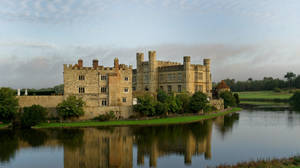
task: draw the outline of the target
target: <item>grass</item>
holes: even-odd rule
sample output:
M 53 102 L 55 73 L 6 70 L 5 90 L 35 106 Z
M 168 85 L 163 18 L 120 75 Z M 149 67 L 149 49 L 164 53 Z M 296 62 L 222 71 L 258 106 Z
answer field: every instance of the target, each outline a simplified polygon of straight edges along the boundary
M 209 119 L 235 112 L 242 110 L 241 108 L 234 108 L 232 109 L 227 111 L 216 113 L 209 114 L 205 115 L 190 116 L 174 117 L 157 119 L 143 120 L 128 120 L 108 121 L 101 122 L 95 121 L 84 121 L 80 122 L 60 123 L 43 123 L 36 126 L 33 128 L 46 128 L 67 127 L 83 127 L 104 126 L 127 126 L 136 125 L 134 126 L 141 125 L 155 125 L 172 124 L 189 123 L 196 122 L 202 120 Z
M 0 124 L 0 128 L 5 128 L 10 124 Z
M 267 106 L 289 106 L 289 104 L 287 103 L 274 102 L 262 101 L 263 102 L 257 101 L 241 101 L 240 104 L 247 104 L 252 105 Z
M 239 95 L 241 100 L 244 99 L 288 99 L 293 95 L 292 93 L 284 92 L 279 92 L 279 93 L 272 91 L 255 91 L 251 92 L 238 92 Z
M 299 156 L 295 156 L 295 157 L 281 159 L 263 160 L 254 161 L 248 162 L 239 163 L 235 165 L 221 165 L 216 167 L 219 168 L 300 168 L 300 158 Z

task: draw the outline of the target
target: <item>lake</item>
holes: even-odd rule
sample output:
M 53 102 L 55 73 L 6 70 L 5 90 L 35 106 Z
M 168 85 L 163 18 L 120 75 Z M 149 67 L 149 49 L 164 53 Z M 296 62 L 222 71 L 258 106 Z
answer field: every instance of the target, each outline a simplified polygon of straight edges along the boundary
M 132 167 L 200 167 L 215 166 L 221 164 L 232 164 L 243 161 L 248 161 L 262 159 L 287 157 L 300 154 L 300 113 L 285 111 L 242 110 L 243 111 L 214 119 L 190 124 L 185 124 L 161 126 L 111 127 L 106 127 L 66 129 L 13 130 L 4 129 L 0 130 L 0 168 L 79 168 Z

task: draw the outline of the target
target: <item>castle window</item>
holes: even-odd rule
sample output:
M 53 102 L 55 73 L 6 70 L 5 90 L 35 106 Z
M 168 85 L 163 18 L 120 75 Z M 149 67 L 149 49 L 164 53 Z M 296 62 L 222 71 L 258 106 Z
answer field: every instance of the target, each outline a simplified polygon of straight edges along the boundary
M 145 91 L 149 91 L 148 87 L 146 85 L 145 90 Z
M 170 85 L 168 85 L 168 91 L 169 93 L 172 92 L 172 86 Z
M 79 87 L 79 93 L 85 93 L 85 88 L 83 87 Z
M 178 81 L 182 81 L 182 73 L 178 73 Z
M 136 87 L 132 87 L 132 90 L 135 91 L 136 91 Z
M 79 75 L 79 80 L 85 80 L 85 76 L 83 75 Z
M 172 74 L 168 74 L 168 81 L 172 81 Z
M 125 81 L 128 81 L 130 79 L 127 77 L 125 77 Z
M 132 81 L 135 82 L 136 82 L 136 76 L 133 76 Z
M 105 75 L 101 75 L 101 80 L 107 80 L 107 76 Z
M 102 101 L 102 106 L 107 106 L 107 101 L 108 100 L 104 99 Z
M 199 85 L 198 88 L 200 92 L 203 92 L 203 86 L 201 85 Z
M 160 89 L 163 90 L 163 86 L 160 86 Z
M 125 96 L 124 98 L 123 96 L 122 101 L 124 103 L 127 101 Z
M 124 92 L 128 92 L 129 89 L 126 87 L 125 89 L 124 87 Z
M 180 85 L 178 85 L 178 92 L 182 92 L 182 86 Z
M 101 93 L 106 93 L 107 89 L 106 87 L 101 87 Z

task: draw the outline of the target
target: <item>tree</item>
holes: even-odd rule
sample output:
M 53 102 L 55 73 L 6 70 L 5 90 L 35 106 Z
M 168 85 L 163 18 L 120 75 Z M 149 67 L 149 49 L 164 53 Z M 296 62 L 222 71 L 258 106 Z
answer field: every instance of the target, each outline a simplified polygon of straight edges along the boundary
M 58 104 L 56 108 L 59 116 L 61 117 L 65 120 L 66 119 L 77 118 L 83 115 L 84 115 L 84 111 L 83 107 L 85 104 L 85 102 L 81 99 L 83 98 L 76 98 L 76 96 L 69 96 L 68 98 L 61 103 Z
M 61 85 L 54 86 L 54 88 L 53 88 L 55 92 L 55 94 L 61 94 L 61 96 L 64 92 L 64 84 L 59 84 Z
M 238 93 L 234 93 L 234 95 L 233 95 L 235 99 L 236 103 L 236 105 L 239 105 L 240 104 L 240 100 L 239 95 Z
M 15 117 L 18 110 L 18 100 L 16 97 L 16 92 L 13 90 L 9 88 L 0 88 L 0 121 L 3 122 L 7 123 L 12 121 Z
M 148 116 L 152 116 L 156 115 L 155 109 L 156 103 L 155 99 L 150 95 L 148 94 L 145 95 L 141 97 L 138 97 L 138 101 L 136 105 L 134 105 L 134 111 L 141 113 L 143 115 Z
M 38 124 L 45 121 L 46 119 L 47 113 L 47 109 L 39 105 L 33 105 L 29 107 L 24 107 L 23 110 L 23 114 L 21 116 L 21 126 L 24 128 L 29 128 Z
M 225 92 L 221 92 L 220 95 L 221 98 L 224 99 L 224 106 L 225 108 L 232 107 L 236 106 L 236 100 L 234 96 L 233 96 L 231 92 L 227 91 L 223 91 Z
M 176 99 L 177 105 L 178 105 L 180 109 L 179 108 L 179 113 L 188 113 L 189 111 L 189 107 L 190 99 L 191 99 L 190 95 L 186 93 L 184 93 L 176 95 Z
M 293 80 L 296 76 L 297 75 L 292 72 L 287 72 L 287 74 L 283 77 L 287 79 L 289 83 L 289 87 L 291 88 L 292 86 L 292 82 Z
M 157 101 L 164 103 L 166 103 L 167 102 L 169 98 L 168 94 L 161 89 L 159 89 L 157 93 Z
M 296 91 L 290 99 L 289 102 L 290 104 L 295 110 L 300 111 L 300 91 L 297 91 L 297 93 Z
M 199 113 L 198 112 L 205 109 L 208 103 L 208 101 L 207 97 L 204 93 L 200 92 L 195 92 L 193 96 L 191 97 L 190 104 L 190 108 L 191 112 L 195 113 Z

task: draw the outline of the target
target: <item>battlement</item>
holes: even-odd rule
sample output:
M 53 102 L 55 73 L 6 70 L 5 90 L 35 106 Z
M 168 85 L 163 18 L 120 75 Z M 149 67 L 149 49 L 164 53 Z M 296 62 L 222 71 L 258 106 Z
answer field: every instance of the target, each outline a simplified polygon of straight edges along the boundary
M 93 66 L 91 67 L 85 67 L 83 66 L 83 62 L 80 58 L 78 61 L 78 64 L 64 64 L 64 68 L 65 72 L 67 70 L 99 70 L 109 71 L 118 70 L 124 71 L 128 70 L 132 70 L 132 65 L 118 64 L 118 59 L 115 59 L 114 62 L 114 67 L 105 67 L 101 65 L 98 65 L 98 60 L 93 60 Z
M 177 65 L 181 65 L 183 64 L 178 62 L 164 61 L 157 61 L 158 67 L 170 66 Z
M 171 65 L 173 66 L 169 66 L 159 67 L 158 70 L 159 72 L 163 72 L 174 71 L 183 71 L 184 70 L 184 66 L 182 65 Z

